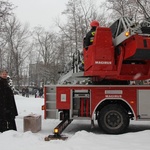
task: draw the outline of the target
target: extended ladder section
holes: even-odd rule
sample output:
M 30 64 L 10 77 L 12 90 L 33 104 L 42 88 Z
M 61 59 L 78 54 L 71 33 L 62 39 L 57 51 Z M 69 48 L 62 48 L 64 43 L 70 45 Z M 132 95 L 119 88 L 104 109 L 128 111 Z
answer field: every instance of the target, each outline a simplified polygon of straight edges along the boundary
M 127 17 L 122 17 L 120 18 L 111 25 L 110 28 L 112 32 L 112 34 L 114 46 L 116 46 L 120 44 L 124 41 L 129 38 L 133 35 L 137 34 L 139 35 L 143 35 L 150 36 L 150 19 L 142 21 L 141 23 L 135 23 L 131 18 Z
M 112 32 L 113 42 L 115 46 L 119 45 L 121 43 L 132 36 L 133 35 L 137 33 L 142 33 L 140 26 L 140 24 L 135 24 L 130 18 L 126 17 L 122 17 L 120 18 L 111 25 L 110 28 Z

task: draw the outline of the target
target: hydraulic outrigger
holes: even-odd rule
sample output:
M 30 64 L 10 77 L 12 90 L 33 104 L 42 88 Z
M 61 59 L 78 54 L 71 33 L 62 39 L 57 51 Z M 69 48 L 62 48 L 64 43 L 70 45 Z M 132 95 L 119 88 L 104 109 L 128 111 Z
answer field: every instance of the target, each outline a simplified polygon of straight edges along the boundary
M 74 119 L 65 119 L 63 120 L 54 128 L 53 135 L 47 135 L 49 136 L 45 137 L 45 141 L 56 140 L 66 140 L 68 137 L 61 135 L 61 134 L 65 129 L 73 120 Z

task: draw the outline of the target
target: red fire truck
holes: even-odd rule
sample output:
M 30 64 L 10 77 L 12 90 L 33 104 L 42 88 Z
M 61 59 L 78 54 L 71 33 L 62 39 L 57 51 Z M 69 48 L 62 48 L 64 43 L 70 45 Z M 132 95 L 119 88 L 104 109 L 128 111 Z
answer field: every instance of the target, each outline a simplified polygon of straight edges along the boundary
M 142 24 L 134 24 L 128 17 L 122 17 L 115 22 L 111 27 L 98 27 L 95 35 L 93 44 L 87 49 L 83 49 L 84 71 L 79 71 L 78 65 L 80 61 L 80 56 L 76 53 L 73 58 L 73 68 L 66 73 L 59 81 L 59 85 L 45 85 L 44 106 L 43 105 L 45 119 L 48 118 L 60 118 L 61 122 L 54 130 L 54 137 L 59 137 L 62 131 L 75 119 L 85 120 L 86 119 L 91 120 L 91 124 L 93 125 L 96 119 L 100 128 L 107 133 L 112 134 L 117 134 L 125 132 L 131 119 L 138 120 L 150 120 L 150 85 L 130 85 L 131 81 L 136 81 L 145 80 L 150 78 L 150 21 L 146 26 Z M 87 82 L 83 86 L 83 80 Z M 72 83 L 70 84 L 63 85 L 66 83 Z M 51 139 L 51 136 L 47 137 Z

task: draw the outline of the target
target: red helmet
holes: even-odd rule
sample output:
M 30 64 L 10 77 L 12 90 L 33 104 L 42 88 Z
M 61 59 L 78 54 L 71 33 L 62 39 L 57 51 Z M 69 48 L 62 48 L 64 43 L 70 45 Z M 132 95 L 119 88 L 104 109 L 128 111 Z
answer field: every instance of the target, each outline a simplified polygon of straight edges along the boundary
M 95 20 L 93 20 L 90 24 L 91 27 L 98 27 L 99 26 L 99 22 Z

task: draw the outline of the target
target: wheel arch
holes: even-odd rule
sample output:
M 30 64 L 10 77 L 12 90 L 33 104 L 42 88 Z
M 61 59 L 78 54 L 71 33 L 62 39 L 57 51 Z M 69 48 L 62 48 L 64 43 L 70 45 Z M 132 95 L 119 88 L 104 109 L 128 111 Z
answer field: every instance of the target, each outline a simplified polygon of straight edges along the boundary
M 129 116 L 129 118 L 133 118 L 132 119 L 135 117 L 135 113 L 133 109 L 129 103 L 123 99 L 106 99 L 102 100 L 102 101 L 98 103 L 93 112 L 92 116 L 94 116 L 95 113 L 96 115 L 96 120 L 97 118 L 98 112 L 103 108 L 108 105 L 111 104 L 117 104 L 121 106 L 125 109 L 125 112 L 126 110 Z

